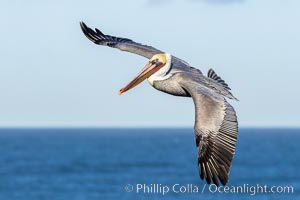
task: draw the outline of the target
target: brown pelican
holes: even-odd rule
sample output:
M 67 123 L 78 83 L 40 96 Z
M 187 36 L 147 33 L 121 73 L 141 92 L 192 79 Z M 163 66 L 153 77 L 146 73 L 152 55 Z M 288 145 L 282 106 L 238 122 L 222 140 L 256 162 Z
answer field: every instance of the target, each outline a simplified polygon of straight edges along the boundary
M 140 71 L 136 77 L 118 92 L 121 94 L 136 86 L 144 80 L 147 79 L 150 84 L 156 89 L 169 94 L 177 96 L 192 97 L 195 105 L 195 124 L 194 128 L 195 134 L 195 141 L 198 148 L 198 164 L 201 179 L 205 179 L 209 185 L 212 181 L 215 185 L 219 185 L 219 181 L 224 185 L 228 182 L 228 178 L 232 160 L 234 155 L 237 137 L 238 127 L 237 117 L 234 108 L 226 101 L 225 97 L 231 99 L 237 100 L 231 93 L 228 85 L 211 69 L 208 71 L 208 75 L 204 76 L 201 71 L 191 66 L 186 62 L 176 57 L 152 47 L 135 42 L 129 39 L 106 35 L 96 28 L 95 31 L 88 27 L 82 21 L 80 25 L 83 32 L 87 38 L 96 44 L 115 48 L 140 55 L 149 59 L 144 68 Z

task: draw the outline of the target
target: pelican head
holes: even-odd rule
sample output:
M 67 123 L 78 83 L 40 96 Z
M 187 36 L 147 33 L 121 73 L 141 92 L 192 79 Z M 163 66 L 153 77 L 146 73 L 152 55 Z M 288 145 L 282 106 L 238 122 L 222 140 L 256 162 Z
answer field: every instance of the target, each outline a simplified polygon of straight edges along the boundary
M 164 80 L 169 71 L 171 66 L 171 55 L 167 53 L 162 53 L 160 54 L 155 54 L 138 74 L 135 78 L 124 87 L 119 92 L 120 95 L 125 92 L 136 86 L 140 83 L 146 79 L 148 79 L 148 82 L 152 85 L 153 85 L 153 81 L 158 80 Z

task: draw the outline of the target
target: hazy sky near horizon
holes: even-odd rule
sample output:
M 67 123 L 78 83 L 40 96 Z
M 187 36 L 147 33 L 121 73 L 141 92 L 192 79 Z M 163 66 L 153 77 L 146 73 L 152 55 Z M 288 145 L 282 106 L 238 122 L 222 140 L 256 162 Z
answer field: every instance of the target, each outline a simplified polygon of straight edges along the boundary
M 300 1 L 294 0 L 171 0 L 87 1 L 41 1 L 31 0 L 27 1 L 16 0 L 2 2 L 0 9 L 1 24 L 0 51 L 1 55 L 0 76 L 0 126 L 174 126 L 194 126 L 194 105 L 191 98 L 176 97 L 159 92 L 145 82 L 119 97 L 118 90 L 130 81 L 147 62 L 145 58 L 110 48 L 95 45 L 85 38 L 80 29 L 79 22 L 84 21 L 89 27 L 97 27 L 106 34 L 129 38 L 139 42 L 153 46 L 185 60 L 206 74 L 209 68 L 213 68 L 231 87 L 233 94 L 241 101 L 237 102 L 230 101 L 237 111 L 240 126 L 300 126 L 300 81 L 299 77 L 300 69 Z

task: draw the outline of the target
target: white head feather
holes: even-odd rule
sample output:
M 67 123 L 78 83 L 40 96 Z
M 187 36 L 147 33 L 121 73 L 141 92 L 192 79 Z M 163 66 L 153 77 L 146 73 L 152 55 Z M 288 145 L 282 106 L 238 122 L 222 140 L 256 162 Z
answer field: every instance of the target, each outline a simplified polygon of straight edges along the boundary
M 162 53 L 164 54 L 157 54 L 153 56 L 150 60 L 150 61 L 153 60 L 158 59 L 160 63 L 161 62 L 166 64 L 163 67 L 153 74 L 147 79 L 149 83 L 153 86 L 153 82 L 156 81 L 160 80 L 164 80 L 168 78 L 169 78 L 168 74 L 167 74 L 171 67 L 171 55 L 167 53 Z

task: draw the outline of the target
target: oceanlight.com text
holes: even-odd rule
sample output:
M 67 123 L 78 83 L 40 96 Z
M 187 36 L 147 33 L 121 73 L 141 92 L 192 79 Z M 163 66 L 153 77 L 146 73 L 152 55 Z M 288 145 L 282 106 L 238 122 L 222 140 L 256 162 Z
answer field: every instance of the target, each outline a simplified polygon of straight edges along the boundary
M 270 193 L 271 194 L 276 194 L 276 193 L 280 194 L 284 193 L 291 194 L 294 192 L 294 187 L 292 186 L 274 186 L 262 185 L 258 184 L 254 185 L 244 184 L 240 186 L 221 186 L 217 187 L 217 186 L 213 184 L 208 186 L 207 185 L 209 193 L 223 193 L 227 194 L 228 193 L 247 194 L 251 195 L 262 194 L 266 194 Z
M 155 194 L 166 195 L 170 193 L 181 194 L 185 193 L 190 194 L 196 193 L 215 194 L 246 194 L 250 195 L 265 194 L 294 194 L 294 186 L 272 186 L 257 184 L 255 185 L 245 184 L 237 186 L 217 186 L 213 184 L 209 185 L 205 184 L 200 186 L 193 184 L 181 184 L 177 183 L 172 185 L 160 184 L 147 184 L 139 183 L 137 184 L 127 184 L 124 188 L 126 192 L 130 192 L 138 194 Z

